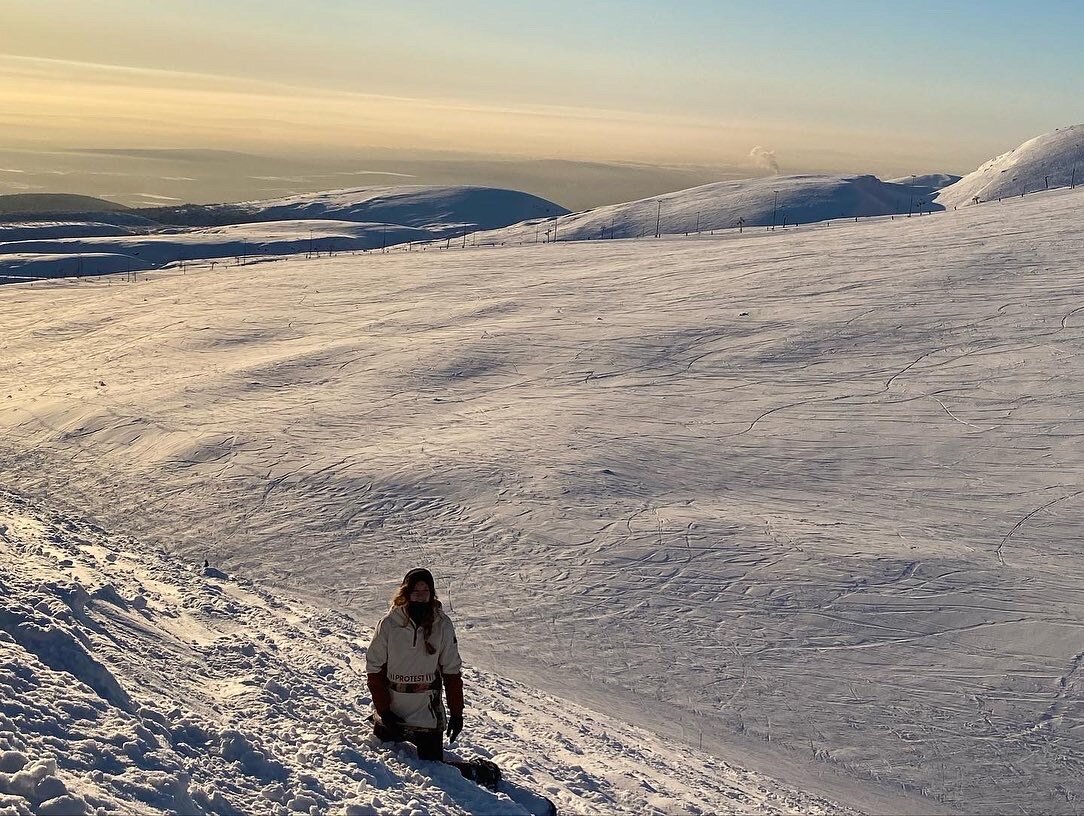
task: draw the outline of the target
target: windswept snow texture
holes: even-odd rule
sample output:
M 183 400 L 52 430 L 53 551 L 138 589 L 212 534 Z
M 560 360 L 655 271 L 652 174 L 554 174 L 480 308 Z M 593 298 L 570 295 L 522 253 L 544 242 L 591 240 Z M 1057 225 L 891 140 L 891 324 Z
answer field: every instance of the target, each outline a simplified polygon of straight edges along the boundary
M 552 202 L 527 193 L 498 188 L 463 186 L 408 186 L 368 187 L 301 194 L 278 199 L 223 206 L 249 212 L 254 217 L 265 221 L 322 218 L 351 221 L 380 222 L 421 228 L 442 236 L 476 230 L 498 228 L 529 219 L 566 214 L 568 210 Z
M 270 593 L 256 583 L 211 568 L 203 570 L 76 518 L 33 507 L 15 495 L 0 490 L 0 813 L 12 816 L 79 816 L 110 813 L 249 814 L 501 814 L 539 813 L 546 795 L 566 814 L 841 813 L 838 805 L 786 789 L 777 783 L 499 677 L 467 669 L 468 724 L 453 755 L 491 758 L 503 768 L 508 783 L 496 794 L 467 781 L 452 767 L 418 760 L 412 746 L 379 743 L 370 734 L 363 658 L 371 632 L 344 613 L 312 607 Z
M 943 189 L 934 200 L 947 208 L 1011 197 L 1058 187 L 1069 187 L 1084 183 L 1084 125 L 1074 125 L 1032 138 L 1019 146 L 987 162 L 955 183 Z
M 28 495 L 197 560 L 207 554 L 230 571 L 291 587 L 371 621 L 410 566 L 431 566 L 475 664 L 699 746 L 719 756 L 880 813 L 899 813 L 909 804 L 861 798 L 883 785 L 923 796 L 911 810 L 1072 814 L 1084 799 L 1084 285 L 1081 278 L 1083 190 L 1064 190 L 918 217 L 698 237 L 380 253 L 221 270 L 7 286 L 0 290 L 0 472 Z
M 657 235 L 700 233 L 757 226 L 782 226 L 839 219 L 916 212 L 942 209 L 929 203 L 929 195 L 918 194 L 908 185 L 886 183 L 873 176 L 796 175 L 767 177 L 718 182 L 636 201 L 606 206 L 553 219 L 536 219 L 491 232 L 483 232 L 471 237 L 475 243 L 531 243 L 553 240 L 555 227 L 557 241 L 644 237 Z

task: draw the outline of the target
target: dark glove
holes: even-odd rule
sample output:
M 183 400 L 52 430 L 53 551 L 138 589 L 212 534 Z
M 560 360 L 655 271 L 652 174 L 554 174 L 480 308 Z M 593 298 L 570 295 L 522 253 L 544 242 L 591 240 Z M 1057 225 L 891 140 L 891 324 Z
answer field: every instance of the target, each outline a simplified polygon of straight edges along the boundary
M 401 741 L 404 736 L 403 727 L 405 723 L 402 717 L 396 714 L 389 709 L 386 709 L 382 712 L 378 712 L 374 729 L 375 735 L 383 741 Z
M 450 715 L 448 723 L 446 733 L 450 742 L 455 742 L 463 728 L 463 715 Z

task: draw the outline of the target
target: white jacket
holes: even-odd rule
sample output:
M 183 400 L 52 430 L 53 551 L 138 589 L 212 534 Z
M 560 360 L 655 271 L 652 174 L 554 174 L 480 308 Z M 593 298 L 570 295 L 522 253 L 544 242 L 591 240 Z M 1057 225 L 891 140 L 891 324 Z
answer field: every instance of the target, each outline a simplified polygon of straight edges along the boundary
M 408 727 L 427 729 L 443 729 L 446 721 L 439 680 L 441 674 L 461 674 L 462 663 L 452 621 L 443 611 L 438 611 L 428 641 L 435 649 L 431 655 L 425 647 L 424 629 L 415 625 L 402 607 L 395 607 L 378 623 L 366 655 L 366 673 L 371 674 L 384 674 L 388 683 L 392 711 L 403 719 Z

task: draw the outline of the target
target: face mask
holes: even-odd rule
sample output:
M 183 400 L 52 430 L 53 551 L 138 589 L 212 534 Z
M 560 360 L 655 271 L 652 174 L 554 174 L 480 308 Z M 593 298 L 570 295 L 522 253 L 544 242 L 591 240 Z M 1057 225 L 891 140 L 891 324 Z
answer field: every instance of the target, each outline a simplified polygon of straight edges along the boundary
M 408 614 L 415 624 L 420 624 L 426 618 L 430 608 L 430 603 L 415 602 L 411 601 L 407 605 Z

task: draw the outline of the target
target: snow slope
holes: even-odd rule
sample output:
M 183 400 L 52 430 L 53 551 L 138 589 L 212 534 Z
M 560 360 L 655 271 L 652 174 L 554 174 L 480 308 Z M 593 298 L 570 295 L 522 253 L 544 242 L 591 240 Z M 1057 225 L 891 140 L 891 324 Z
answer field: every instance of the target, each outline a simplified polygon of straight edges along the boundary
M 660 234 L 683 234 L 732 229 L 740 226 L 790 225 L 835 219 L 906 213 L 911 203 L 918 209 L 914 190 L 908 185 L 886 183 L 870 175 L 852 176 L 801 175 L 797 176 L 778 176 L 718 182 L 636 201 L 606 206 L 553 219 L 534 219 L 502 229 L 472 235 L 472 241 L 479 243 L 533 243 L 550 239 L 555 225 L 557 241 L 644 237 Z
M 371 632 L 346 614 L 305 605 L 213 568 L 205 570 L 75 518 L 30 505 L 19 497 L 0 490 L 0 812 L 14 816 L 75 816 L 94 813 L 269 814 L 516 814 L 541 812 L 543 793 L 568 814 L 843 813 L 837 805 L 787 789 L 777 783 L 494 675 L 467 669 L 467 727 L 454 754 L 492 758 L 503 767 L 510 784 L 497 794 L 465 781 L 454 768 L 418 760 L 412 748 L 373 740 L 366 725 L 369 702 L 364 677 L 364 653 Z
M 1074 125 L 1032 138 L 1015 148 L 985 163 L 953 184 L 944 188 L 934 199 L 937 203 L 947 208 L 974 203 L 976 196 L 980 202 L 1010 197 L 1052 188 L 1084 183 L 1084 125 Z
M 53 281 L 0 289 L 0 473 L 34 500 L 198 561 L 207 554 L 228 568 L 374 621 L 406 568 L 429 564 L 452 604 L 473 664 L 697 747 L 870 812 L 1075 813 L 1084 799 L 1084 592 L 1083 307 L 1080 274 L 1084 190 L 1063 190 L 925 216 L 720 235 L 384 253 L 141 275 L 139 280 Z

